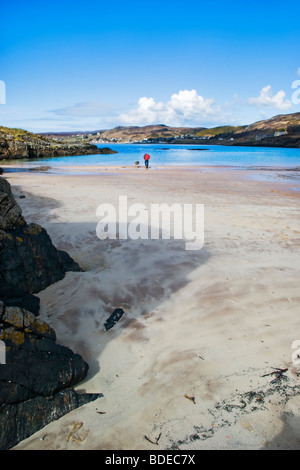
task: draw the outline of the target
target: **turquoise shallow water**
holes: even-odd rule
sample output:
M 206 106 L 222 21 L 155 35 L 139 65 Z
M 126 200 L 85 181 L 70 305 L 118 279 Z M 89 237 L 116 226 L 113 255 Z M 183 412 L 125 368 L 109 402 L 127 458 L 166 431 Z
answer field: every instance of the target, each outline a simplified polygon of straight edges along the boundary
M 33 166 L 46 165 L 58 170 L 63 167 L 70 166 L 80 167 L 81 166 L 119 166 L 134 165 L 137 160 L 143 165 L 143 156 L 147 151 L 151 157 L 150 164 L 152 168 L 159 168 L 167 166 L 226 166 L 242 168 L 261 167 L 291 168 L 300 167 L 300 149 L 236 147 L 221 146 L 179 145 L 165 145 L 114 144 L 104 145 L 98 145 L 99 148 L 109 146 L 112 150 L 117 150 L 118 154 L 106 155 L 96 155 L 78 156 L 60 157 L 30 160 L 16 160 L 10 163 L 18 164 L 18 166 L 26 168 Z

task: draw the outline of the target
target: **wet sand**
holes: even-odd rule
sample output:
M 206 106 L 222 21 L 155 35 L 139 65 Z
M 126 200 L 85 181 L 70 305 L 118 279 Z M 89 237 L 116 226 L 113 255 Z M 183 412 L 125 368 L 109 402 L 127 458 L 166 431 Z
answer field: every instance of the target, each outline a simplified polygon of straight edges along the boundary
M 299 287 L 300 245 L 299 184 L 281 180 L 261 181 L 259 169 L 253 179 L 247 171 L 208 167 L 159 169 L 100 167 L 97 174 L 65 174 L 15 172 L 6 174 L 27 222 L 36 222 L 46 228 L 57 248 L 66 250 L 86 271 L 81 273 L 68 273 L 64 279 L 38 294 L 41 300 L 41 317 L 55 329 L 58 342 L 81 354 L 90 367 L 87 379 L 77 386 L 77 390 L 104 393 L 103 397 L 53 422 L 18 445 L 16 449 L 71 449 L 146 450 L 249 449 L 300 449 L 299 385 L 299 366 L 292 361 L 292 342 L 300 340 L 299 317 L 300 294 Z M 183 240 L 100 240 L 96 234 L 97 223 L 96 208 L 103 203 L 118 204 L 119 195 L 127 195 L 128 204 L 142 203 L 148 206 L 154 203 L 205 204 L 205 241 L 202 250 L 186 251 Z M 105 332 L 104 323 L 113 310 L 120 307 L 124 309 L 124 317 L 111 329 Z M 276 382 L 273 368 L 288 369 Z

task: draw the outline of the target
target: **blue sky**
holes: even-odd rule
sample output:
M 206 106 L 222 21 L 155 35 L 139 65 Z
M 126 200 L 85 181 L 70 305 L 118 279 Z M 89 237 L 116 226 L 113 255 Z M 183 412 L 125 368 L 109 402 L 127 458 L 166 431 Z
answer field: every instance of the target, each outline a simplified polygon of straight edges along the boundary
M 120 125 L 144 125 L 158 123 L 179 126 L 214 126 L 226 124 L 246 124 L 276 115 L 300 111 L 300 105 L 292 99 L 292 83 L 300 78 L 300 1 L 253 1 L 248 3 L 228 1 L 156 1 L 147 2 L 133 1 L 54 1 L 47 3 L 14 0 L 1 5 L 0 51 L 0 78 L 6 85 L 6 104 L 0 104 L 0 125 L 25 128 L 34 132 L 105 129 Z

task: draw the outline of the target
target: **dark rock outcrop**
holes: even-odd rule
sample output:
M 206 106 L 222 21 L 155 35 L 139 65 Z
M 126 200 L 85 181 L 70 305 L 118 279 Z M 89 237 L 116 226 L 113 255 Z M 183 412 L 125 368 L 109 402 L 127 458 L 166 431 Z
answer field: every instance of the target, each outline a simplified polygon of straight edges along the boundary
M 0 340 L 5 346 L 5 361 L 2 350 L 0 365 L 0 450 L 8 450 L 49 423 L 76 408 L 104 396 L 100 393 L 96 394 L 77 394 L 72 387 L 83 380 L 86 376 L 88 369 L 88 365 L 82 358 L 67 347 L 57 344 L 55 331 L 45 322 L 40 320 L 30 312 L 18 307 L 9 307 L 0 301 Z
M 118 153 L 108 148 L 99 148 L 95 145 L 89 143 L 65 141 L 62 142 L 39 135 L 20 129 L 12 129 L 0 127 L 0 160 L 11 159 L 29 159 L 49 157 L 80 155 L 102 154 L 113 153 Z
M 102 394 L 78 394 L 71 388 L 86 377 L 88 366 L 80 356 L 69 349 L 56 343 L 56 335 L 54 330 L 46 323 L 38 319 L 31 313 L 18 307 L 7 307 L 0 301 L 0 340 L 4 342 L 6 350 L 5 363 L 0 364 L 0 450 L 9 449 L 53 420 L 84 404 L 103 396 Z
M 8 284 L 2 282 L 0 285 L 0 299 L 8 306 L 15 306 L 23 308 L 31 312 L 36 316 L 40 315 L 39 314 L 40 304 L 40 300 L 37 296 L 27 293 L 19 287 Z
M 112 328 L 122 317 L 124 313 L 123 309 L 122 308 L 118 308 L 113 311 L 113 312 L 108 318 L 104 324 L 104 327 L 106 331 Z
M 2 312 L 0 319 L 0 339 L 5 343 L 6 351 L 6 364 L 1 365 L 0 374 L 0 405 L 7 404 L 14 404 L 26 401 L 37 396 L 49 397 L 54 395 L 63 389 L 71 387 L 85 378 L 88 366 L 79 355 L 75 354 L 69 349 L 56 343 L 56 335 L 54 330 L 45 322 L 37 318 L 30 312 L 18 307 L 8 307 L 1 303 L 0 308 Z
M 12 194 L 9 183 L 0 177 L 0 346 L 5 346 L 5 360 L 3 360 L 3 349 L 0 357 L 0 449 L 9 449 L 53 420 L 58 418 L 73 409 L 101 396 L 103 394 L 89 394 L 79 395 L 71 388 L 86 377 L 88 366 L 83 359 L 68 348 L 56 343 L 56 332 L 46 323 L 38 318 L 39 312 L 39 299 L 34 294 L 63 278 L 67 271 L 81 271 L 79 265 L 65 252 L 56 249 L 45 229 L 35 224 L 27 224 Z
M 29 224 L 12 230 L 0 231 L 0 281 L 13 286 L 18 287 L 24 291 L 32 294 L 40 291 L 52 284 L 63 278 L 67 270 L 80 271 L 80 267 L 65 253 L 56 249 L 45 229 L 36 224 Z
M 13 404 L 5 405 L 4 410 L 0 414 L 0 450 L 6 450 L 10 449 L 34 433 L 41 429 L 52 421 L 60 418 L 71 411 L 101 397 L 103 394 L 78 394 L 72 389 L 67 389 L 52 396 L 47 398 L 37 397 L 17 405 Z M 38 412 L 33 413 L 33 410 L 38 410 Z
M 67 271 L 81 271 L 80 267 L 66 252 L 56 249 L 45 229 L 36 224 L 31 224 L 27 225 L 22 215 L 21 210 L 13 197 L 9 183 L 1 177 L 0 182 L 0 298 L 12 305 L 11 299 L 18 299 L 22 298 L 28 294 L 34 294 L 44 289 L 48 286 L 62 279 Z M 27 303 L 20 305 L 20 299 L 13 305 L 28 307 Z
M 17 204 L 12 194 L 11 188 L 8 182 L 4 178 L 0 178 L 0 230 L 10 230 L 26 225 L 25 219 L 23 218 L 21 208 Z

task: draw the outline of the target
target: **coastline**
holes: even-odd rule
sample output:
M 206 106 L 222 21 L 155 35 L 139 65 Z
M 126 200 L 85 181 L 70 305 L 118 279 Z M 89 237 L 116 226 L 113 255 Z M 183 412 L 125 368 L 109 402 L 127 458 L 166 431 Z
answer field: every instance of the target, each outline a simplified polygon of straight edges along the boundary
M 138 145 L 117 143 L 113 145 L 112 152 L 116 151 L 117 156 L 103 155 L 72 156 L 51 158 L 2 161 L 2 168 L 8 172 L 14 171 L 18 168 L 22 171 L 37 171 L 39 167 L 51 173 L 79 173 L 90 174 L 113 169 L 127 170 L 132 169 L 141 171 L 144 167 L 143 156 L 145 149 L 151 155 L 150 166 L 153 171 L 178 168 L 182 170 L 192 168 L 200 168 L 250 170 L 256 169 L 274 171 L 300 171 L 299 165 L 300 149 L 289 148 L 285 149 L 242 147 L 211 145 L 208 150 L 201 147 L 196 149 L 193 145 L 187 145 L 185 149 L 181 144 L 168 147 L 160 147 L 156 144 L 148 144 Z M 135 161 L 139 161 L 139 167 L 135 167 Z
M 24 172 L 5 173 L 27 220 L 44 225 L 58 249 L 65 249 L 85 269 L 85 273 L 70 273 L 61 281 L 38 294 L 41 300 L 41 315 L 57 332 L 58 340 L 83 356 L 90 366 L 88 378 L 77 387 L 88 392 L 103 392 L 103 398 L 70 413 L 19 444 L 15 449 L 142 449 L 149 450 L 174 449 L 247 449 L 298 448 L 299 416 L 298 369 L 292 362 L 292 342 L 297 340 L 299 296 L 299 187 L 288 181 L 260 181 L 249 179 L 247 170 L 215 167 L 176 167 L 151 170 L 101 166 L 98 174 L 89 175 Z M 115 204 L 121 194 L 126 194 L 130 203 L 199 203 L 205 206 L 205 242 L 202 251 L 190 253 L 184 251 L 181 241 L 167 240 L 148 241 L 116 240 L 101 241 L 96 237 L 97 208 L 102 202 Z M 123 307 L 125 313 L 120 322 L 107 333 L 102 326 L 113 308 Z M 272 367 L 287 368 L 286 379 L 270 384 Z M 67 439 L 75 423 L 82 423 L 76 439 Z M 155 446 L 144 437 L 154 441 L 161 434 L 159 445 Z

